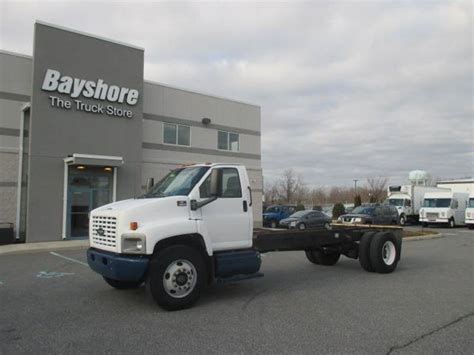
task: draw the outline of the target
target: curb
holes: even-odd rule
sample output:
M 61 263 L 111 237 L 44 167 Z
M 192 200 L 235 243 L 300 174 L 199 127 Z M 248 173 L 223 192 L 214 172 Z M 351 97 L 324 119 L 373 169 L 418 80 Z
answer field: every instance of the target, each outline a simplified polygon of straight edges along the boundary
M 401 240 L 406 241 L 413 241 L 424 240 L 435 239 L 444 237 L 445 236 L 441 233 L 436 233 L 432 234 L 424 235 L 417 236 L 405 237 Z
M 74 249 L 78 249 L 85 248 L 89 246 L 89 240 L 88 239 L 84 240 L 66 241 L 44 242 L 30 243 L 12 244 L 8 245 L 0 246 L 0 256 L 2 255 L 17 254 L 35 252 L 39 252 L 57 250 Z

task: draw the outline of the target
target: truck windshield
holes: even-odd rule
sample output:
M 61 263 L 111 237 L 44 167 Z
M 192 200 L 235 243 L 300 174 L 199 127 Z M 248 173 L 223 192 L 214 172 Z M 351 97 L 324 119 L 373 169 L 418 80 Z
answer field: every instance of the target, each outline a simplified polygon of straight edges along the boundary
M 191 167 L 187 168 L 184 168 L 173 170 L 141 197 L 144 198 L 154 198 L 172 196 L 185 196 L 189 194 L 193 188 L 200 180 L 207 171 L 208 171 L 209 167 Z
M 470 208 L 474 208 L 474 198 L 470 198 L 469 201 L 469 206 Z
M 450 207 L 451 203 L 451 199 L 447 198 L 438 198 L 440 199 L 432 198 L 428 198 L 423 200 L 423 207 L 447 208 Z
M 386 204 L 394 206 L 404 206 L 404 199 L 387 199 L 385 202 Z

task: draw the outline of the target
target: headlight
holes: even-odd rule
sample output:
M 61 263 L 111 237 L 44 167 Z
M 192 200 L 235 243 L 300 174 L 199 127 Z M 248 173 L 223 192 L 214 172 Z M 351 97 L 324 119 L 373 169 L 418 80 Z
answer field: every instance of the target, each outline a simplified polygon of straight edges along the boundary
M 342 217 L 339 217 L 337 220 L 340 222 L 343 220 Z
M 294 221 L 290 223 L 291 228 L 292 227 L 296 227 L 296 221 Z
M 356 223 L 361 223 L 362 222 L 362 218 L 355 218 L 354 221 Z
M 442 212 L 440 213 L 441 217 L 446 217 L 446 212 Z
M 144 234 L 136 233 L 132 233 L 128 234 L 122 234 L 122 253 L 135 254 L 146 254 L 146 237 Z

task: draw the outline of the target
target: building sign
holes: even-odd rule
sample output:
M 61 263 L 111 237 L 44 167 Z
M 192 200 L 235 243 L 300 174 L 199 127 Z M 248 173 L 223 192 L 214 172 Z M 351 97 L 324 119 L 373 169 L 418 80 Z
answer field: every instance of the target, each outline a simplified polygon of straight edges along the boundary
M 73 109 L 90 113 L 101 114 L 118 117 L 133 118 L 133 111 L 112 105 L 115 103 L 122 104 L 126 104 L 130 106 L 135 106 L 139 99 L 139 90 L 107 84 L 101 79 L 94 81 L 88 80 L 62 75 L 59 71 L 51 69 L 47 69 L 42 86 L 42 90 L 50 92 L 55 92 L 70 96 L 71 100 L 51 95 L 49 98 L 51 107 L 66 109 Z M 108 102 L 110 104 L 101 104 L 103 103 L 91 104 L 83 101 L 80 97 Z

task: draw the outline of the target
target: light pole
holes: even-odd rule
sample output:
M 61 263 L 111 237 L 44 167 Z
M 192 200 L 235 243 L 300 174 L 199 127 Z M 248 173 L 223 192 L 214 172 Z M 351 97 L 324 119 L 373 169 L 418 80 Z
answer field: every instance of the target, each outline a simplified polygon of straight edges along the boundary
M 357 179 L 352 180 L 354 181 L 354 195 L 357 196 L 357 183 L 359 180 Z

